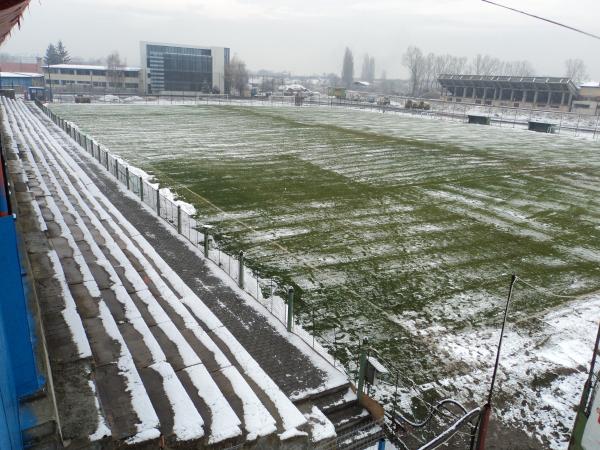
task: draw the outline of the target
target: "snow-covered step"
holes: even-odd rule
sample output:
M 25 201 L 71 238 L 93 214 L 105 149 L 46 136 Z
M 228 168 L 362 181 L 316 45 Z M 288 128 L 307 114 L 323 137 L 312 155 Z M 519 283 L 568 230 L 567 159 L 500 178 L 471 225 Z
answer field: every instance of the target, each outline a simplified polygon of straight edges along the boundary
M 383 437 L 385 436 L 385 432 L 379 424 L 374 423 L 358 429 L 351 433 L 346 437 L 340 439 L 338 438 L 337 448 L 340 450 L 347 449 L 363 449 L 368 448 L 379 441 Z
M 328 416 L 338 433 L 339 434 L 343 433 L 345 430 L 359 426 L 364 423 L 370 421 L 371 417 L 368 411 L 361 406 L 356 405 L 350 408 L 346 408 L 336 412 Z
M 231 390 L 232 394 L 238 396 L 240 401 L 243 406 L 246 429 L 249 439 L 253 439 L 275 432 L 275 422 L 243 378 L 236 374 L 235 370 L 229 369 L 223 371 L 228 381 L 236 388 Z M 183 320 L 181 325 L 192 331 L 194 336 L 207 339 L 204 346 L 210 349 L 217 349 L 185 307 L 164 287 L 161 291 L 161 297 L 169 299 L 169 305 L 173 307 L 174 312 L 180 315 Z M 178 336 L 177 345 L 186 349 L 180 353 L 189 357 L 195 354 L 189 345 L 172 322 L 166 321 L 157 324 L 162 330 L 170 330 L 171 334 Z M 136 254 L 137 260 L 150 278 L 156 280 L 158 276 L 153 273 L 153 269 L 145 263 L 142 255 Z M 220 358 L 224 361 L 219 365 L 218 370 L 232 367 L 230 362 L 219 353 Z M 151 310 L 164 312 L 153 298 L 150 306 Z M 184 367 L 195 366 L 201 362 L 197 360 L 184 361 Z M 214 436 L 228 436 L 227 432 L 218 432 Z M 126 239 L 125 235 L 121 237 L 122 241 Z M 151 294 L 143 297 L 152 298 Z M 126 264 L 121 257 L 120 262 Z M 87 199 L 93 204 L 93 199 Z M 131 305 L 130 309 L 135 308 Z
M 115 437 L 136 440 L 159 437 L 158 420 L 145 391 L 139 389 L 142 383 L 138 373 L 133 365 L 131 356 L 123 342 L 117 326 L 105 305 L 100 298 L 100 292 L 92 279 L 73 285 L 84 289 L 73 290 L 72 285 L 68 284 L 67 277 L 63 275 L 63 292 L 66 299 L 73 298 L 72 292 L 77 296 L 78 306 L 71 308 L 73 317 L 82 317 L 78 312 L 82 303 L 87 307 L 88 315 L 84 316 L 85 332 L 80 329 L 73 333 L 73 338 L 79 346 L 85 345 L 87 338 L 97 364 L 102 361 L 95 373 L 96 386 L 105 386 L 119 392 L 129 392 L 130 396 L 101 395 L 108 390 L 99 388 L 100 402 L 114 423 L 110 430 Z M 60 236 L 68 242 L 73 253 L 77 253 L 74 239 L 52 196 L 47 196 L 45 200 L 52 219 L 59 224 Z M 26 138 L 21 133 L 20 138 L 24 151 L 39 177 L 38 182 L 42 185 L 46 185 L 35 163 Z M 55 250 L 50 254 L 56 272 L 64 274 L 61 261 Z M 111 433 L 100 426 L 93 437 L 99 439 Z M 90 273 L 82 259 L 77 259 L 81 273 Z M 96 315 L 90 310 L 96 309 Z M 104 416 L 99 413 L 99 419 Z
M 344 388 L 315 399 L 315 404 L 324 414 L 329 414 L 348 407 L 352 407 L 356 405 L 358 401 L 357 395 L 349 385 Z
M 83 176 L 77 165 L 31 113 L 28 119 L 37 125 L 35 131 L 41 136 L 38 145 L 47 151 L 47 168 L 59 172 L 59 181 L 54 188 L 64 185 L 63 214 L 79 228 L 88 228 L 88 232 L 97 240 L 106 242 L 118 234 L 118 243 L 104 254 L 111 265 L 123 268 L 115 271 L 120 281 L 119 296 L 129 294 L 131 301 L 122 312 L 110 311 L 115 317 L 127 319 L 132 329 L 143 326 L 139 322 L 145 322 L 152 328 L 167 322 L 173 333 L 178 331 L 205 364 L 183 365 L 184 369 L 176 373 L 195 407 L 210 413 L 208 436 L 208 444 L 239 436 L 240 415 L 245 425 L 254 424 L 244 432 L 251 438 L 275 432 L 275 424 L 283 435 L 294 435 L 296 427 L 306 425 L 306 420 L 242 347 L 224 328 L 220 322 L 163 261 L 149 258 L 153 251 L 135 229 L 129 228 L 119 221 L 120 230 L 113 227 L 116 218 L 107 212 L 112 206 L 91 181 Z M 77 236 L 82 254 L 93 253 L 88 236 Z M 209 379 L 218 388 L 216 396 L 198 387 L 206 384 Z M 154 349 L 154 355 L 145 363 L 162 364 L 162 356 Z M 242 404 L 242 414 L 237 414 L 229 403 L 234 403 L 233 396 Z M 142 280 L 147 287 L 142 290 L 135 273 L 148 275 Z M 160 307 L 169 320 L 162 321 L 156 314 Z M 266 410 L 263 403 L 267 403 L 276 421 L 269 414 L 259 413 Z M 142 378 L 144 374 L 151 366 L 140 367 Z M 75 214 L 68 210 L 68 203 L 74 205 Z M 75 220 L 78 214 L 86 227 Z M 218 339 L 212 333 L 221 328 Z M 171 379 L 168 373 L 162 373 L 163 379 Z M 133 306 L 137 306 L 137 314 L 132 316 Z M 22 115 L 29 111 L 21 105 Z M 144 265 L 143 261 L 151 261 L 151 267 Z M 258 368 L 258 374 L 248 374 Z M 143 291 L 142 299 L 136 295 Z M 220 343 L 216 346 L 213 338 Z
M 180 296 L 179 303 L 188 306 L 190 310 L 196 312 L 195 319 L 190 319 L 186 314 L 179 312 L 187 323 L 196 319 L 202 321 L 204 326 L 210 330 L 218 329 L 225 339 L 220 340 L 231 354 L 244 374 L 252 380 L 262 391 L 264 401 L 273 405 L 275 413 L 280 419 L 282 426 L 282 434 L 304 425 L 307 421 L 288 399 L 235 339 L 222 325 L 218 320 L 181 281 L 163 261 L 157 261 L 158 256 L 117 211 L 110 211 L 118 223 L 124 227 L 121 231 L 135 236 L 135 241 L 145 253 L 144 257 L 148 256 L 153 259 L 156 266 L 160 268 L 166 282 L 176 287 Z M 140 254 L 126 242 L 124 247 L 135 256 L 138 261 L 144 261 Z M 105 207 L 110 207 L 105 197 L 96 192 L 96 196 L 99 201 L 105 202 Z M 94 185 L 83 178 L 81 187 L 88 186 Z M 142 264 L 146 273 L 152 273 L 152 269 Z M 71 168 L 75 169 L 73 161 Z M 113 230 L 120 235 L 119 230 Z M 153 275 L 151 280 L 156 280 Z
M 127 324 L 123 327 L 131 325 L 139 337 L 135 346 L 136 338 L 130 333 L 126 333 L 133 355 L 148 353 L 152 371 L 145 370 L 144 364 L 147 360 L 125 353 L 120 359 L 120 364 L 137 365 L 145 384 L 153 384 L 153 389 L 143 392 L 154 397 L 154 404 L 163 421 L 162 432 L 169 436 L 173 434 L 177 440 L 199 439 L 203 437 L 203 421 L 180 383 L 160 346 L 141 317 L 123 285 L 117 284 L 119 279 L 114 269 L 107 261 L 103 261 L 104 256 L 78 213 L 68 199 L 64 191 L 61 182 L 70 187 L 64 175 L 56 165 L 52 166 L 45 160 L 49 155 L 36 150 L 36 155 L 51 185 L 49 189 L 62 203 L 62 211 L 54 210 L 55 219 L 69 217 L 66 226 L 79 229 L 83 235 L 83 239 L 92 251 L 92 261 L 103 262 L 102 266 L 114 282 L 110 288 L 114 294 L 113 298 L 125 306 Z M 168 321 L 158 325 L 167 337 L 175 341 L 176 348 L 181 349 L 182 358 L 187 365 L 199 364 L 200 360 L 190 348 L 184 346 L 185 341 L 177 330 Z M 77 263 L 85 281 L 94 280 L 84 261 L 77 259 Z M 158 437 L 157 433 L 138 431 L 137 435 L 132 437 L 132 442 Z M 121 258 L 120 260 L 129 276 L 133 277 L 138 274 L 129 267 L 129 262 Z M 101 232 L 102 227 L 96 222 L 96 231 L 101 233 L 106 245 L 110 240 L 110 236 Z M 139 278 L 134 280 L 139 288 L 143 288 L 143 282 Z M 161 394 L 169 400 L 167 405 L 160 401 Z M 127 345 L 119 332 L 122 348 Z M 146 402 L 145 408 L 151 410 L 150 402 Z M 55 175 L 55 171 L 61 176 L 60 183 Z M 25 130 L 25 137 L 31 139 L 31 135 Z M 156 384 L 156 373 L 161 382 Z M 158 424 L 158 418 L 155 419 L 154 429 Z M 143 294 L 138 297 L 151 297 Z M 99 299 L 102 294 L 97 290 Z M 78 256 L 83 259 L 80 252 Z

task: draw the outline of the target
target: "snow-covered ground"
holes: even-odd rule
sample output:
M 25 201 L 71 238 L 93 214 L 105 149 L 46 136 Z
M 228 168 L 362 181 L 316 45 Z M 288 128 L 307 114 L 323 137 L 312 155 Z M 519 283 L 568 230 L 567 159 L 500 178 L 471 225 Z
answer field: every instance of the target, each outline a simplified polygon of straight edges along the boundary
M 80 127 L 125 160 L 143 169 L 195 207 L 198 220 L 225 234 L 226 249 L 232 253 L 243 247 L 251 264 L 274 274 L 276 280 L 293 279 L 304 291 L 298 307 L 308 328 L 336 343 L 337 356 L 343 359 L 356 354 L 357 337 L 368 334 L 374 347 L 404 373 L 410 373 L 417 383 L 468 402 L 481 403 L 484 399 L 510 273 L 515 272 L 535 288 L 518 280 L 503 355 L 496 412 L 508 423 L 526 430 L 552 448 L 564 447 L 587 367 L 600 310 L 598 262 L 600 258 L 600 144 L 589 140 L 536 134 L 515 128 L 486 127 L 394 115 L 325 108 L 252 108 L 245 106 L 62 105 L 53 107 L 61 116 L 75 120 Z

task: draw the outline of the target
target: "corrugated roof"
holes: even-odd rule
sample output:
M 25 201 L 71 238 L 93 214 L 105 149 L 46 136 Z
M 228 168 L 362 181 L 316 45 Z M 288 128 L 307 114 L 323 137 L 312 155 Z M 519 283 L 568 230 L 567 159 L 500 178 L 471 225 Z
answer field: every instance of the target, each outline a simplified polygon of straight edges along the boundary
M 71 69 L 92 70 L 107 70 L 107 66 L 103 65 L 96 65 L 74 64 L 56 64 L 48 66 L 52 68 L 65 69 Z M 138 67 L 122 67 L 121 70 L 128 71 L 138 71 L 141 69 Z M 48 67 L 47 65 L 43 67 Z
M 3 0 L 0 5 L 0 44 L 5 40 L 14 26 L 20 24 L 21 16 L 31 0 Z
M 22 72 L 0 72 L 0 77 L 3 78 L 36 78 L 38 77 L 42 79 L 43 75 L 38 73 Z

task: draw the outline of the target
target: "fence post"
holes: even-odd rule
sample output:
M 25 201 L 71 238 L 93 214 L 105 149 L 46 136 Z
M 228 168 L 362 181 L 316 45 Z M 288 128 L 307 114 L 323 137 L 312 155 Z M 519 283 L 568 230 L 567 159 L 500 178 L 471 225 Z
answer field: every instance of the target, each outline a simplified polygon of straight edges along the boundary
M 115 159 L 115 177 L 116 177 L 118 181 L 119 179 L 119 167 L 118 160 Z
M 181 234 L 182 225 L 181 222 L 181 206 L 179 205 L 177 205 L 177 230 L 178 234 Z
M 210 240 L 208 227 L 204 227 L 204 253 L 206 258 L 209 258 L 209 254 Z
M 288 332 L 292 332 L 293 328 L 294 310 L 294 290 L 291 286 L 288 290 L 288 303 L 287 326 L 287 330 Z
M 160 187 L 158 186 L 156 190 L 156 208 L 157 214 L 160 218 Z
M 126 185 L 128 192 L 130 189 L 130 184 L 129 169 L 127 165 L 125 169 L 126 181 Z
M 239 286 L 243 291 L 244 287 L 244 252 L 240 250 L 239 255 Z
M 365 337 L 362 342 L 360 353 L 360 358 L 358 386 L 357 391 L 359 403 L 360 404 L 363 395 L 364 385 L 366 374 L 367 351 L 368 339 Z
M 140 199 L 143 203 L 144 199 L 144 187 L 143 189 L 144 182 L 141 176 L 139 178 L 139 187 Z
M 109 168 L 109 159 L 108 152 L 106 151 L 104 152 L 105 156 L 105 163 L 106 169 L 108 172 Z M 100 147 L 98 143 L 98 147 L 100 150 Z

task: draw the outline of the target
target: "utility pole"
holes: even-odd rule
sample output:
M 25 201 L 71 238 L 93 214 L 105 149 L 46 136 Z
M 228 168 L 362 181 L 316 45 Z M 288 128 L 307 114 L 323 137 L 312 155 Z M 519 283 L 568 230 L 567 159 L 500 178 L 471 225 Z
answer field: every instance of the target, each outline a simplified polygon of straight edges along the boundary
M 509 291 L 504 313 L 500 336 L 497 349 L 496 357 L 490 388 L 488 395 L 487 401 L 483 408 L 479 430 L 476 450 L 485 450 L 485 444 L 486 436 L 489 425 L 489 421 L 491 414 L 493 391 L 498 369 L 500 356 L 507 316 L 512 296 L 513 288 L 517 278 L 515 274 L 513 274 L 510 282 Z

